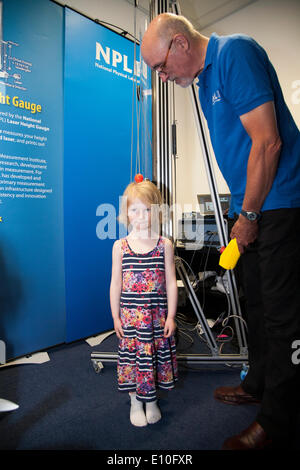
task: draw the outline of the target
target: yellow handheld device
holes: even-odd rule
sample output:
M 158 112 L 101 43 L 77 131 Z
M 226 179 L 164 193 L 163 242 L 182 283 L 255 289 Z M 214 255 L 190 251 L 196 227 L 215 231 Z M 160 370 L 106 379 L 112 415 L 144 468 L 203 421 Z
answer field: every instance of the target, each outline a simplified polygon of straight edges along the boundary
M 224 247 L 222 252 L 221 250 L 221 257 L 220 255 L 219 265 L 225 269 L 232 269 L 235 267 L 240 256 L 240 254 L 237 243 L 236 238 L 233 238 L 229 243 L 225 249 Z

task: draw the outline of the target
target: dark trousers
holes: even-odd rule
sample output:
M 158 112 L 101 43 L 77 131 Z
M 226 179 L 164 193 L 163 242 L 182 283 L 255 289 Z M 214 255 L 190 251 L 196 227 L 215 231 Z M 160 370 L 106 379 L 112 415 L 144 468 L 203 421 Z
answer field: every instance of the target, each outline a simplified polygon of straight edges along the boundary
M 249 246 L 240 259 L 243 277 L 243 286 L 246 298 L 248 334 L 249 370 L 242 384 L 243 390 L 262 400 L 257 419 L 267 434 L 275 440 L 288 439 L 293 432 L 300 401 L 299 384 L 299 365 L 293 363 L 292 356 L 295 351 L 292 347 L 294 340 L 300 340 L 300 208 L 298 209 L 281 209 L 264 212 L 259 222 L 259 234 L 257 240 Z

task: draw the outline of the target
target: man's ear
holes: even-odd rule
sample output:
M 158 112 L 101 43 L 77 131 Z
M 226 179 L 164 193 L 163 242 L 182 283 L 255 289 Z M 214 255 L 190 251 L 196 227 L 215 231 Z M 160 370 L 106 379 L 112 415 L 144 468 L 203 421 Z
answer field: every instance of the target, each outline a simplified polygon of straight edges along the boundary
M 188 40 L 185 35 L 179 33 L 174 36 L 173 41 L 179 49 L 182 49 L 182 51 L 186 51 L 190 48 L 190 44 Z

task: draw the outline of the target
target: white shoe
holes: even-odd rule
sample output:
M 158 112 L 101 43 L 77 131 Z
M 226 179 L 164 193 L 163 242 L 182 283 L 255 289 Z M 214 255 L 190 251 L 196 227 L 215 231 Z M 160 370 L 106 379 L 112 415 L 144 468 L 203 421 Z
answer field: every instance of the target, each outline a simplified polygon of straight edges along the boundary
M 146 417 L 143 407 L 143 402 L 137 400 L 135 394 L 130 394 L 131 401 L 130 416 L 130 420 L 133 425 L 139 427 L 143 427 L 148 425 Z
M 0 412 L 5 412 L 12 411 L 20 407 L 16 404 L 10 401 L 3 399 L 0 398 Z
M 161 414 L 157 401 L 152 402 L 146 403 L 146 415 L 147 421 L 149 424 L 153 424 L 157 422 L 161 419 Z

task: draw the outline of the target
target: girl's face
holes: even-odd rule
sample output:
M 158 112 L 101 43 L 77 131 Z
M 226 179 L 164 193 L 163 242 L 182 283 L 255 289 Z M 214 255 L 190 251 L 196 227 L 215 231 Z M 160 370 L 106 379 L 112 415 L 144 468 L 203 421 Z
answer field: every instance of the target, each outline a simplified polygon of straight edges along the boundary
M 146 230 L 150 227 L 151 219 L 151 205 L 145 203 L 138 199 L 135 199 L 128 207 L 128 216 L 129 222 L 135 231 L 142 231 Z

